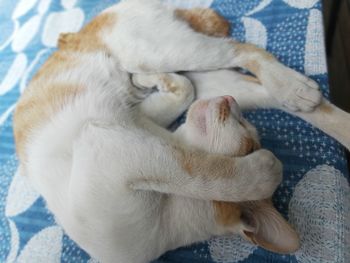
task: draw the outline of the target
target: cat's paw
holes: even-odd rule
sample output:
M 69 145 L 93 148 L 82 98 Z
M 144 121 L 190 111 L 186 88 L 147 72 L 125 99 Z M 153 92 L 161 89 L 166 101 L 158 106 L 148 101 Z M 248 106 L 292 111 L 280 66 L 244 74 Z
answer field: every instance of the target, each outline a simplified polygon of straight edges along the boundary
M 273 153 L 267 150 L 262 149 L 254 152 L 250 155 L 246 156 L 248 163 L 246 174 L 249 178 L 248 178 L 249 187 L 247 187 L 246 198 L 248 200 L 256 200 L 265 199 L 271 197 L 273 193 L 282 180 L 282 175 L 283 169 L 282 164 Z
M 289 68 L 277 62 L 275 62 L 270 64 L 266 65 L 267 72 L 262 74 L 262 80 L 263 84 L 272 96 L 278 101 L 281 106 L 286 108 L 291 111 L 300 111 L 309 112 L 319 105 L 322 99 L 322 95 L 316 82 L 304 75 Z

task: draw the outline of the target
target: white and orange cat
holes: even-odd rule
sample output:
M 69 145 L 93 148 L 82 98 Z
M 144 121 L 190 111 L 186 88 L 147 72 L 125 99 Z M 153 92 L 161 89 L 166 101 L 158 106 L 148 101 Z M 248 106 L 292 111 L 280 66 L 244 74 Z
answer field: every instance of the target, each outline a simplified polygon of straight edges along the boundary
M 271 106 L 290 110 L 306 119 L 318 112 L 326 116 L 334 114 L 334 107 L 325 104 L 309 114 L 322 100 L 316 83 L 304 76 L 280 64 L 272 55 L 252 45 L 238 43 L 229 38 L 212 37 L 227 34 L 228 24 L 211 10 L 176 10 L 157 1 L 128 0 L 111 7 L 95 18 L 78 33 L 63 35 L 58 50 L 52 55 L 35 76 L 19 101 L 14 115 L 14 129 L 17 152 L 20 160 L 22 173 L 27 176 L 45 199 L 49 208 L 70 237 L 90 254 L 102 262 L 148 262 L 168 250 L 218 235 L 239 232 L 248 239 L 273 251 L 287 252 L 295 250 L 298 246 L 296 234 L 280 216 L 276 222 L 283 222 L 277 233 L 268 225 L 258 228 L 259 222 L 249 211 L 262 209 L 247 209 L 245 203 L 235 210 L 225 205 L 217 205 L 216 201 L 243 202 L 270 198 L 281 179 L 282 165 L 271 152 L 264 150 L 253 151 L 255 143 L 247 139 L 256 132 L 240 117 L 236 104 L 228 97 L 198 102 L 184 125 L 174 135 L 164 128 L 178 117 L 191 103 L 195 93 L 188 77 L 194 82 L 198 98 L 226 94 L 235 95 L 243 106 Z M 246 68 L 257 76 L 258 84 L 242 75 L 229 71 L 218 71 L 210 73 L 188 73 L 187 77 L 169 72 L 215 70 L 233 67 Z M 235 78 L 249 87 L 246 91 L 235 84 L 207 87 L 206 77 L 219 84 L 220 77 Z M 156 86 L 159 92 L 148 93 Z M 272 207 L 262 202 L 260 207 Z M 222 107 L 221 102 L 230 105 Z

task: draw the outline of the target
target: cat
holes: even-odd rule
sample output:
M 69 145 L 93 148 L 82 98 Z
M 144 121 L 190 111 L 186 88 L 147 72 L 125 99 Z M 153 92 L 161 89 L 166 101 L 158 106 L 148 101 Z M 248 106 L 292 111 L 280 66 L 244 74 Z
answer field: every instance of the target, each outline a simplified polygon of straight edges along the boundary
M 240 157 L 223 154 L 210 153 L 181 144 L 164 127 L 178 117 L 194 98 L 193 86 L 186 76 L 170 72 L 215 70 L 240 66 L 251 71 L 276 102 L 289 110 L 303 112 L 311 111 L 321 102 L 321 94 L 315 82 L 281 64 L 269 53 L 252 45 L 239 43 L 227 38 L 216 37 L 218 32 L 227 32 L 227 23 L 211 10 L 187 10 L 175 9 L 156 1 L 127 0 L 110 7 L 95 18 L 79 32 L 63 36 L 59 44 L 59 49 L 48 59 L 32 80 L 17 104 L 14 116 L 14 132 L 21 173 L 27 176 L 44 198 L 48 207 L 69 236 L 91 255 L 103 262 L 148 262 L 168 250 L 216 235 L 234 232 L 233 226 L 221 224 L 214 215 L 212 201 L 239 202 L 269 199 L 281 180 L 282 166 L 278 159 L 269 151 L 261 149 Z M 186 202 L 177 202 L 174 196 L 202 200 L 202 206 L 192 206 Z M 147 83 L 158 86 L 160 91 L 145 96 L 144 90 L 150 90 Z M 201 121 L 193 123 L 202 128 L 206 118 L 199 114 Z M 292 248 L 288 247 L 279 250 L 284 251 Z

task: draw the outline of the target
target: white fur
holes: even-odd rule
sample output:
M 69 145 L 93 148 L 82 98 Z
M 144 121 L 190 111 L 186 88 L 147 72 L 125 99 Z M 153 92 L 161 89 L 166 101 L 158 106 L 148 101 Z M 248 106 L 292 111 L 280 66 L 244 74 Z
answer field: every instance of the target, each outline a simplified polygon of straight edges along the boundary
M 319 94 L 313 82 L 273 60 L 265 62 L 258 51 L 237 56 L 235 43 L 228 39 L 213 38 L 196 33 L 184 22 L 175 18 L 171 7 L 164 6 L 158 1 L 127 0 L 106 10 L 117 15 L 117 21 L 111 32 L 103 33 L 102 38 L 111 51 L 112 57 L 100 52 L 76 54 L 77 66 L 52 77 L 47 83 L 72 83 L 84 87 L 84 92 L 54 115 L 49 122 L 35 131 L 26 145 L 26 155 L 25 172 L 45 199 L 49 208 L 70 237 L 89 253 L 103 262 L 148 262 L 168 250 L 208 238 L 213 235 L 232 233 L 234 229 L 226 229 L 216 223 L 211 200 L 238 201 L 262 199 L 271 196 L 281 179 L 281 163 L 267 150 L 260 150 L 243 157 L 232 158 L 223 155 L 206 153 L 199 149 L 191 149 L 185 139 L 189 129 L 183 126 L 175 136 L 162 127 L 170 123 L 190 105 L 193 95 L 193 87 L 184 77 L 173 74 L 163 74 L 178 88 L 176 93 L 169 91 L 164 83 L 151 75 L 143 79 L 142 74 L 158 74 L 164 72 L 211 70 L 239 66 L 245 61 L 259 59 L 263 77 L 259 78 L 266 90 L 257 91 L 253 94 L 239 91 L 243 106 L 275 106 L 278 100 L 268 97 L 269 91 L 278 89 L 283 102 L 294 110 L 314 108 L 319 101 Z M 149 77 L 162 94 L 153 94 L 141 101 L 143 91 L 134 87 L 130 81 L 129 73 L 140 73 L 132 79 L 144 89 L 153 87 L 147 83 Z M 198 96 L 203 97 L 220 95 L 221 91 L 211 91 L 197 82 Z M 213 85 L 223 79 L 219 71 L 218 78 L 208 75 Z M 183 163 L 194 157 L 188 171 Z M 242 82 L 249 87 L 249 91 L 256 90 L 256 86 Z M 196 76 L 189 75 L 196 85 Z M 306 99 L 311 97 L 311 103 L 304 103 Z M 299 96 L 292 95 L 299 91 Z

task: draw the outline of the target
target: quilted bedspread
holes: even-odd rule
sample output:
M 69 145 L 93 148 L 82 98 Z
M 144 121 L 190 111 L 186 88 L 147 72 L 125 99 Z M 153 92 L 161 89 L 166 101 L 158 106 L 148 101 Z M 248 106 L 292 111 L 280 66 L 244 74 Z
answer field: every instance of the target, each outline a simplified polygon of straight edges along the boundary
M 16 158 L 12 130 L 12 114 L 18 98 L 35 72 L 55 49 L 57 39 L 59 32 L 73 32 L 78 30 L 90 19 L 104 8 L 118 1 L 111 0 L 1 0 L 0 5 L 0 262 L 48 263 L 53 262 L 97 262 L 73 242 L 55 222 L 53 215 L 47 211 L 44 201 L 26 180 L 16 172 L 18 162 Z M 253 245 L 236 236 L 216 237 L 208 241 L 168 252 L 155 262 L 160 263 L 190 263 L 277 262 L 330 262 L 350 262 L 350 192 L 346 162 L 342 146 L 325 134 L 299 119 L 277 110 L 258 110 L 245 113 L 246 117 L 258 127 L 263 146 L 274 152 L 284 163 L 284 179 L 274 196 L 274 202 L 279 211 L 297 228 L 301 238 L 301 249 L 294 254 L 286 255 L 275 254 Z M 232 36 L 238 40 L 254 43 L 268 50 L 278 57 L 283 63 L 310 76 L 319 83 L 325 96 L 329 95 L 323 38 L 321 0 L 167 0 L 167 2 L 184 7 L 212 7 L 232 23 Z

